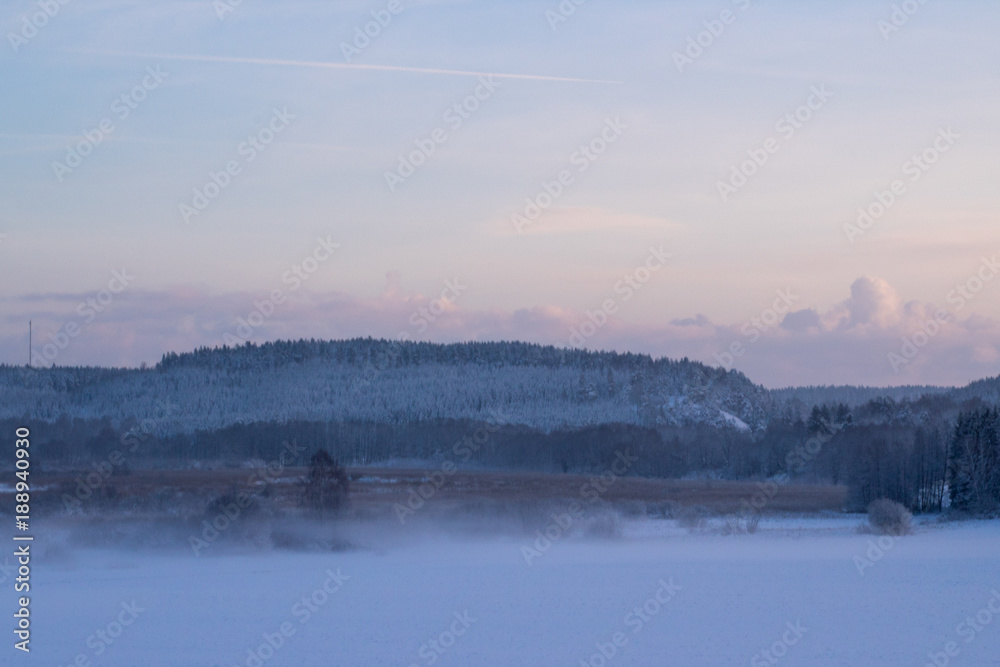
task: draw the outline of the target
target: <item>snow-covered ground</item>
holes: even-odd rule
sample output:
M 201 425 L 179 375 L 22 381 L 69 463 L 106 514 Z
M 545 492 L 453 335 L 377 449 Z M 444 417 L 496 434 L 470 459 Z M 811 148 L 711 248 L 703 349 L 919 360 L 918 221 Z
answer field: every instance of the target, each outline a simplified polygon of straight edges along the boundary
M 492 665 L 505 666 L 594 665 L 928 665 L 1000 665 L 1000 564 L 1000 521 L 920 525 L 915 534 L 896 540 L 855 533 L 858 518 L 766 519 L 755 535 L 688 534 L 671 521 L 643 521 L 626 525 L 622 539 L 598 540 L 557 536 L 550 545 L 527 538 L 429 538 L 409 543 L 380 541 L 376 547 L 328 554 L 273 551 L 233 554 L 219 550 L 196 557 L 190 552 L 58 550 L 32 564 L 33 652 L 28 661 L 8 644 L 0 655 L 2 664 L 151 666 L 243 666 Z

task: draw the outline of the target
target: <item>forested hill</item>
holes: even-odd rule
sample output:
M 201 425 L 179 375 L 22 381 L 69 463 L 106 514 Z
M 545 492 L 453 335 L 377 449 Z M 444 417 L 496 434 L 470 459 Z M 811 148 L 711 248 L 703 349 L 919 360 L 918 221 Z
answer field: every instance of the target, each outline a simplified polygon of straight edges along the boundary
M 771 396 L 780 402 L 797 400 L 808 406 L 828 404 L 845 404 L 850 407 L 855 407 L 876 399 L 885 398 L 897 401 L 914 401 L 924 396 L 956 393 L 955 387 L 948 387 L 924 385 L 911 385 L 891 387 L 851 386 L 845 385 L 816 386 L 790 387 L 770 390 Z
M 158 435 L 220 429 L 235 424 L 294 421 L 400 424 L 452 419 L 522 425 L 546 431 L 604 424 L 680 426 L 702 424 L 754 431 L 763 430 L 775 412 L 770 393 L 735 371 L 725 371 L 687 360 L 654 359 L 649 356 L 557 348 L 517 342 L 475 342 L 444 345 L 369 339 L 279 342 L 230 348 L 205 348 L 183 354 L 168 353 L 153 369 L 48 368 L 0 367 L 0 419 L 22 418 L 52 422 L 63 418 L 108 419 L 119 429 L 145 420 Z

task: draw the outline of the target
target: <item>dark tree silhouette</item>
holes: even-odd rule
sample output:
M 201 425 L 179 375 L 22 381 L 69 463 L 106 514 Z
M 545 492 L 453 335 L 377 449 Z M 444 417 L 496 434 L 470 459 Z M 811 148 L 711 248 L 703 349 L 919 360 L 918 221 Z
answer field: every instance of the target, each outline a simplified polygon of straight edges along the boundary
M 983 409 L 959 415 L 955 428 L 951 448 L 949 483 L 951 505 L 957 509 L 979 512 L 995 511 L 1000 504 L 1000 410 Z
M 348 477 L 343 467 L 324 449 L 320 449 L 311 457 L 309 471 L 304 483 L 303 501 L 306 507 L 320 516 L 335 514 L 346 504 L 349 484 Z

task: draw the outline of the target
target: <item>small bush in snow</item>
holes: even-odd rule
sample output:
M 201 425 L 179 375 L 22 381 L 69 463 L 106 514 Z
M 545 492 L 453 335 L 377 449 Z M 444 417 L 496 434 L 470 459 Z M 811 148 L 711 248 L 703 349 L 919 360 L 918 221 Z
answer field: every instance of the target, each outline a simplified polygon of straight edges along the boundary
M 677 513 L 677 518 L 678 524 L 689 532 L 702 532 L 707 528 L 708 522 L 707 517 L 708 513 L 707 509 L 701 506 L 691 506 L 681 508 Z
M 609 511 L 600 514 L 592 518 L 586 525 L 586 534 L 590 537 L 606 539 L 613 539 L 622 537 L 623 527 L 620 517 L 617 513 Z
M 721 527 L 721 533 L 724 535 L 752 534 L 757 531 L 761 514 L 756 512 L 742 516 L 734 516 L 727 518 Z
M 869 524 L 874 531 L 882 534 L 899 536 L 909 533 L 911 528 L 912 515 L 904 506 L 897 502 L 884 498 L 873 501 L 867 508 Z

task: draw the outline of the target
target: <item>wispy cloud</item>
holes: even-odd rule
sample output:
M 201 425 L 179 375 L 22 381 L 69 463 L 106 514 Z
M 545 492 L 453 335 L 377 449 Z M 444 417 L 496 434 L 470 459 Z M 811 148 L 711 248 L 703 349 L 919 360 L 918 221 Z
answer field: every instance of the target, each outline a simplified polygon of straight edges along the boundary
M 492 76 L 497 78 L 598 84 L 620 84 L 620 81 L 590 79 L 544 75 L 463 70 L 385 65 L 259 58 L 184 54 L 160 54 L 95 50 L 83 50 L 76 52 L 108 56 L 165 60 L 189 61 L 310 68 L 406 72 L 411 73 L 462 76 Z

